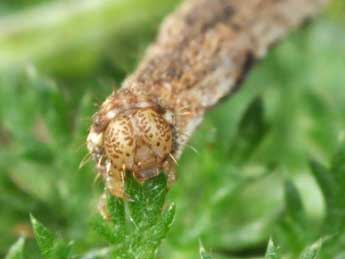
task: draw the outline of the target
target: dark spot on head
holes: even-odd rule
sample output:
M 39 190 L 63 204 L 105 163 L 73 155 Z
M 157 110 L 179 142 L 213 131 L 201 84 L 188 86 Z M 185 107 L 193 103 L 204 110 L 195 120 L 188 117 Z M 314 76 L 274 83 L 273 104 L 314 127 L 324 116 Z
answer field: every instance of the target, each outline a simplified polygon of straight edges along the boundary
M 160 142 L 158 142 L 156 143 L 157 147 L 160 146 Z

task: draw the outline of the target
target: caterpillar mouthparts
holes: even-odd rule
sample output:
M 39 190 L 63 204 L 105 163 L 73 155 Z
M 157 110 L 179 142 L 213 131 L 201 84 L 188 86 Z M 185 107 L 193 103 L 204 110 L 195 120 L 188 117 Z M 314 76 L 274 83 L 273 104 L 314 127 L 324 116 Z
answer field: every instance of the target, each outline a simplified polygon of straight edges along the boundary
M 168 175 L 168 182 L 173 182 L 175 179 L 175 174 L 173 160 L 173 154 L 176 148 L 174 128 L 174 120 L 172 112 L 164 109 L 154 101 L 147 97 L 137 96 L 127 89 L 123 89 L 113 94 L 105 100 L 100 109 L 93 117 L 93 123 L 90 129 L 87 139 L 87 147 L 93 158 L 97 164 L 97 168 L 103 179 L 106 187 L 111 194 L 121 198 L 125 198 L 124 186 L 125 176 L 126 172 L 131 172 L 136 180 L 143 182 L 157 175 L 163 170 Z

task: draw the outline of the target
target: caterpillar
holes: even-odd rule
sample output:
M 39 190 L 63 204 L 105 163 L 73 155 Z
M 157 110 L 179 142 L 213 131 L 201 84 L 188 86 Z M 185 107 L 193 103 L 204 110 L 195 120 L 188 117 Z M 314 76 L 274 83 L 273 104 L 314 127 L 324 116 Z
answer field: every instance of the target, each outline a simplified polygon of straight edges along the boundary
M 163 171 L 167 174 L 169 184 L 175 181 L 175 160 L 179 158 L 189 137 L 201 122 L 206 111 L 238 88 L 254 61 L 263 57 L 271 45 L 286 35 L 289 30 L 299 25 L 307 18 L 314 15 L 326 4 L 328 0 L 249 0 L 245 1 L 235 0 L 185 0 L 175 12 L 166 18 L 162 25 L 156 41 L 148 49 L 141 63 L 135 72 L 125 80 L 120 90 L 112 93 L 105 101 L 95 115 L 87 139 L 87 146 L 110 193 L 125 199 L 124 184 L 126 172 L 131 172 L 138 181 L 143 182 Z
M 172 114 L 169 110 L 165 110 L 155 102 L 148 97 L 144 96 L 137 96 L 130 91 L 126 89 L 119 91 L 108 97 L 101 107 L 100 111 L 94 116 L 94 122 L 87 138 L 87 146 L 90 152 L 97 163 L 97 168 L 104 180 L 106 186 L 110 193 L 121 198 L 125 198 L 124 186 L 125 172 L 130 170 L 137 181 L 143 182 L 159 174 L 162 169 L 165 172 L 170 183 L 175 180 L 175 172 L 172 157 L 176 149 L 176 145 L 174 137 L 174 122 Z

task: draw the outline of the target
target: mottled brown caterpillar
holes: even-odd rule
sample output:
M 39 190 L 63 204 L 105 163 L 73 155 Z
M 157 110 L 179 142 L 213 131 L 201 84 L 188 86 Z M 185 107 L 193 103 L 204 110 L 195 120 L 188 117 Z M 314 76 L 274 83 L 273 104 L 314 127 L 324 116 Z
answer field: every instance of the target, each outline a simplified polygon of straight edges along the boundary
M 175 181 L 175 171 L 172 161 L 174 152 L 176 148 L 174 129 L 174 121 L 172 112 L 161 107 L 157 101 L 143 95 L 137 96 L 127 89 L 123 89 L 108 97 L 102 105 L 100 110 L 94 117 L 94 122 L 87 139 L 88 148 L 94 158 L 97 162 L 97 168 L 103 177 L 107 189 L 114 195 L 124 198 L 124 180 L 126 171 L 131 171 L 133 175 L 138 181 L 142 182 L 159 174 L 162 169 L 167 174 L 169 183 Z
M 220 99 L 232 93 L 241 82 L 253 61 L 263 57 L 269 47 L 287 33 L 289 29 L 298 26 L 306 19 L 318 12 L 328 0 L 185 0 L 178 10 L 167 18 L 161 27 L 157 40 L 148 50 L 138 69 L 125 81 L 121 89 L 108 97 L 94 116 L 87 142 L 88 149 L 97 163 L 97 167 L 105 182 L 107 189 L 114 195 L 124 198 L 124 181 L 126 171 L 131 172 L 137 180 L 142 182 L 156 175 L 162 170 L 167 174 L 170 182 L 175 180 L 174 159 L 179 157 L 188 138 L 202 121 L 205 111 L 216 104 Z

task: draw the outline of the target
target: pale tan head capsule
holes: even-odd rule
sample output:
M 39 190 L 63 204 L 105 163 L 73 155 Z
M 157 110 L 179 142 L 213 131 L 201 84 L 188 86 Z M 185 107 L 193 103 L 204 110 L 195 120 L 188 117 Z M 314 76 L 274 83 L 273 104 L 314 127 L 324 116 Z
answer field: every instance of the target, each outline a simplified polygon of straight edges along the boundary
M 123 91 L 108 98 L 102 106 L 100 111 L 95 115 L 94 124 L 90 130 L 87 141 L 88 149 L 97 163 L 97 167 L 105 182 L 106 187 L 112 194 L 124 198 L 124 181 L 126 172 L 131 172 L 138 181 L 142 182 L 157 175 L 162 169 L 167 174 L 170 181 L 175 179 L 175 175 L 171 158 L 173 154 L 175 146 L 174 135 L 174 120 L 171 111 L 165 111 L 154 102 L 144 97 L 140 98 L 133 96 L 131 92 L 127 91 Z

